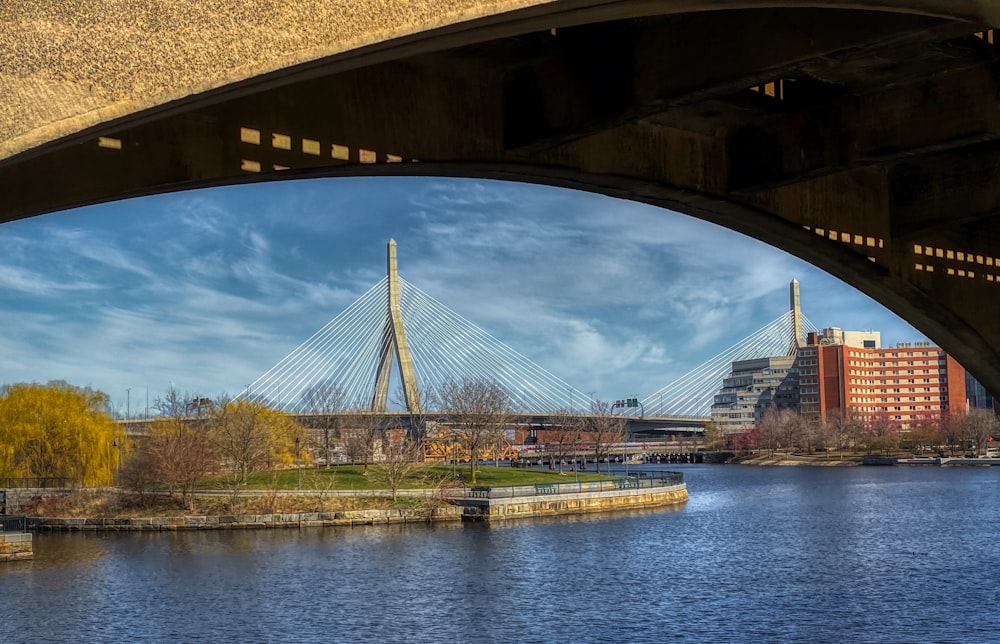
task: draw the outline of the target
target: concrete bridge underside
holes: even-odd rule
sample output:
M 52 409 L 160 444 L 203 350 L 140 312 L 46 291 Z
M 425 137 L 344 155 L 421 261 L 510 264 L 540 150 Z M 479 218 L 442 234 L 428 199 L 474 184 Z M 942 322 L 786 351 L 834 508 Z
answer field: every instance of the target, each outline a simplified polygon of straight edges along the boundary
M 786 250 L 850 283 L 905 318 L 956 357 L 994 392 L 1000 392 L 1000 111 L 1000 69 L 994 24 L 1000 24 L 1000 0 L 622 0 L 492 0 L 368 0 L 261 2 L 154 0 L 52 3 L 30 0 L 0 11 L 0 222 L 131 196 L 206 186 L 320 176 L 377 175 L 449 175 L 518 180 L 575 188 L 646 202 L 709 220 Z

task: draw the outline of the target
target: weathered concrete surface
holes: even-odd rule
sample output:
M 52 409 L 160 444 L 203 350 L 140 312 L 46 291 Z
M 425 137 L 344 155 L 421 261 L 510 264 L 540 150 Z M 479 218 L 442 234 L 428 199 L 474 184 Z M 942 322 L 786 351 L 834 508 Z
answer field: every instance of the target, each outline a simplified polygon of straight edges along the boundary
M 1000 52 L 992 26 L 1000 24 L 1000 0 L 491 0 L 303 0 L 259 2 L 116 0 L 57 2 L 1 0 L 0 30 L 0 221 L 115 199 L 195 187 L 303 177 L 393 174 L 469 176 L 547 183 L 646 202 L 715 222 L 793 253 L 851 284 L 896 312 L 949 352 L 994 392 L 1000 392 L 1000 181 Z
M 202 0 L 196 3 L 186 0 L 80 0 L 53 2 L 46 0 L 3 0 L 0 4 L 0 104 L 0 160 L 94 125 L 273 72 L 337 56 L 364 64 L 405 55 L 555 27 L 659 13 L 664 14 L 759 6 L 818 6 L 880 9 L 909 12 L 1000 25 L 996 3 L 985 0 L 828 0 L 822 1 L 684 0 L 662 3 L 528 0 Z
M 33 531 L 55 531 L 66 532 L 89 531 L 114 531 L 119 532 L 256 529 L 319 527 L 408 523 L 425 523 L 433 521 L 453 521 L 462 519 L 463 512 L 460 506 L 442 506 L 431 509 L 407 510 L 358 510 L 333 512 L 249 514 L 206 516 L 115 518 L 27 518 L 28 528 Z
M 31 533 L 0 533 L 0 563 L 12 561 L 33 559 L 33 539 Z
M 466 509 L 465 517 L 474 520 L 490 521 L 547 516 L 566 515 L 672 506 L 685 503 L 688 499 L 686 484 L 672 486 L 602 491 L 598 492 L 573 493 L 486 499 L 466 499 L 462 501 Z

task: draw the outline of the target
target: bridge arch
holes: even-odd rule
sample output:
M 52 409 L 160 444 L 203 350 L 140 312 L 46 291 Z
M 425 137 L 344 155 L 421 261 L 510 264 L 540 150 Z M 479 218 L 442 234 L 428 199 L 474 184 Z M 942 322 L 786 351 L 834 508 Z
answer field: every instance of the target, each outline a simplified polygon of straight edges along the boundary
M 984 0 L 880 0 L 611 2 L 514 0 L 342 3 L 332 15 L 314 0 L 265 4 L 258 14 L 237 16 L 239 35 L 207 12 L 182 15 L 161 3 L 123 5 L 109 1 L 57 11 L 54 22 L 42 23 L 26 12 L 4 19 L 0 35 L 13 53 L 0 87 L 18 99 L 0 113 L 1 221 L 125 197 L 197 187 L 318 176 L 379 175 L 465 176 L 537 182 L 641 201 L 712 221 L 790 252 L 857 287 L 934 339 L 994 391 L 1000 391 L 1000 188 L 991 180 L 1000 166 L 998 51 L 991 25 L 1000 23 L 1000 3 Z M 146 39 L 148 52 L 121 50 L 114 26 L 136 24 L 129 37 Z M 52 39 L 55 48 L 72 46 L 82 34 L 93 40 L 78 56 L 20 43 Z M 251 53 L 237 56 L 240 41 Z

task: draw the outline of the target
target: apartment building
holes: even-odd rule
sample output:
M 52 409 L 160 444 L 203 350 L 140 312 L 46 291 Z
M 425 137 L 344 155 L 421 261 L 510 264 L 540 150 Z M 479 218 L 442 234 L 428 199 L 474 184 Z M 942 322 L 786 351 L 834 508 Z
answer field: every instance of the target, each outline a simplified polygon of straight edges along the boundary
M 845 336 L 827 335 L 825 330 L 822 334 L 810 333 L 805 346 L 799 349 L 797 362 L 800 386 L 800 412 L 817 417 L 825 417 L 833 410 L 854 410 L 867 420 L 884 413 L 904 429 L 921 417 L 936 416 L 943 412 L 966 412 L 965 369 L 941 349 L 926 342 L 900 343 L 891 348 L 871 347 L 873 339 L 860 336 L 850 344 L 843 342 Z

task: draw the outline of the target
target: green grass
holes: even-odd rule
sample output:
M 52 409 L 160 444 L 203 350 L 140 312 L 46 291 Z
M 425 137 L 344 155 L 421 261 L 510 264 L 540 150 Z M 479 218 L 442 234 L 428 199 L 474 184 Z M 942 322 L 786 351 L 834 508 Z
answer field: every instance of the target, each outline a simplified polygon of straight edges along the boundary
M 331 467 L 303 468 L 301 472 L 301 490 L 360 490 L 383 489 L 387 486 L 377 473 L 378 465 L 369 465 L 367 475 L 362 465 L 343 465 Z M 606 480 L 613 477 L 587 472 L 564 472 L 488 466 L 480 465 L 477 469 L 477 486 L 504 486 L 562 482 Z M 421 467 L 405 480 L 401 487 L 405 489 L 427 488 L 442 484 L 457 484 L 456 472 L 462 474 L 466 485 L 472 485 L 470 467 L 466 465 L 460 466 L 455 470 L 449 465 L 434 464 Z M 244 489 L 271 490 L 294 490 L 299 488 L 299 474 L 296 469 L 287 469 L 253 473 Z M 227 477 L 217 476 L 200 479 L 196 487 L 200 489 L 228 489 L 232 486 Z

